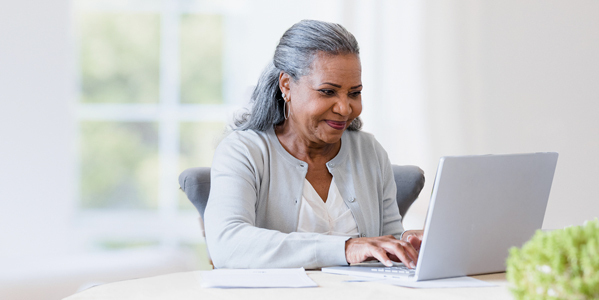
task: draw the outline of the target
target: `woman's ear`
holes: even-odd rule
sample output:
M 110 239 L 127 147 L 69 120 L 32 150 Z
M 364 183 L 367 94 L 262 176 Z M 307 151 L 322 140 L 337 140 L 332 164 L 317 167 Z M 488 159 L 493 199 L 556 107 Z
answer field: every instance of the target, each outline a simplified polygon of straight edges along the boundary
M 282 93 L 288 96 L 286 96 L 287 100 L 289 96 L 289 90 L 290 90 L 289 86 L 290 80 L 290 76 L 286 73 L 282 71 L 281 70 L 279 77 L 279 87 Z

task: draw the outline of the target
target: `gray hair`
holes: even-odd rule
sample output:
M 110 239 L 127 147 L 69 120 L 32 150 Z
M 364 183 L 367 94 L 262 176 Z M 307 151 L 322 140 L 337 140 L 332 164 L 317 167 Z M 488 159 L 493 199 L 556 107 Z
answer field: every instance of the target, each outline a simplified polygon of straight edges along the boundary
M 284 122 L 284 101 L 279 86 L 279 78 L 280 72 L 286 72 L 294 81 L 311 72 L 310 67 L 317 53 L 322 52 L 332 55 L 345 54 L 354 54 L 359 55 L 359 46 L 354 36 L 341 25 L 327 22 L 312 20 L 302 20 L 291 27 L 282 36 L 277 47 L 272 61 L 266 68 L 261 75 L 251 97 L 252 108 L 250 112 L 245 112 L 235 120 L 235 130 L 246 130 L 265 131 L 274 125 L 278 125 Z M 349 126 L 348 130 L 356 131 L 361 129 L 362 123 L 358 116 Z

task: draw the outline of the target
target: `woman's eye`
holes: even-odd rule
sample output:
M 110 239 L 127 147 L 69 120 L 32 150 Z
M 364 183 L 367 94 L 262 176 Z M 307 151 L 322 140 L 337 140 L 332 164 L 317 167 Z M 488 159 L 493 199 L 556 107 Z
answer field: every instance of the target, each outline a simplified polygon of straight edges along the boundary
M 350 96 L 353 97 L 357 97 L 361 95 L 361 91 L 358 91 L 350 93 Z
M 330 96 L 335 94 L 336 93 L 332 90 L 324 89 L 320 90 L 319 91 L 324 95 Z

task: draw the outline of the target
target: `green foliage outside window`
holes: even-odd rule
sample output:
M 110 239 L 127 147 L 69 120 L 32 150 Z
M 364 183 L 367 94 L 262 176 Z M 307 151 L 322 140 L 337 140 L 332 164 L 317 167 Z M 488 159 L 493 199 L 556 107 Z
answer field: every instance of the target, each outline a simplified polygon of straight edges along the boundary
M 222 63 L 223 39 L 222 16 L 216 15 L 210 15 L 186 14 L 181 16 L 180 28 L 181 58 L 181 103 L 217 104 L 222 103 L 222 92 L 223 70 Z
M 155 123 L 143 122 L 103 122 L 89 121 L 81 123 L 81 154 L 83 163 L 81 167 L 81 199 L 83 207 L 87 208 L 156 209 L 158 201 L 158 131 Z
M 156 247 L 160 245 L 159 240 L 145 240 L 141 239 L 135 240 L 123 240 L 114 239 L 108 240 L 100 241 L 97 246 L 101 249 L 108 250 L 117 250 L 137 248 L 141 248 Z
M 599 299 L 599 218 L 588 222 L 583 226 L 574 226 L 559 230 L 548 232 L 539 231 L 520 249 L 514 247 L 510 251 L 510 255 L 507 261 L 507 278 L 511 285 L 512 292 L 516 299 L 575 299 L 584 300 Z
M 159 48 L 160 18 L 159 14 L 125 13 L 83 13 L 78 16 L 80 35 L 81 99 L 82 103 L 159 103 Z

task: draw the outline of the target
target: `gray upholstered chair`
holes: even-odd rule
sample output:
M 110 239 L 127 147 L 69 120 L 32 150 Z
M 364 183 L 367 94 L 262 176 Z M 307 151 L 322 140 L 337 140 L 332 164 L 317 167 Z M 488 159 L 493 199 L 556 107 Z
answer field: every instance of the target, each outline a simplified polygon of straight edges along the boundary
M 179 183 L 182 191 L 184 191 L 188 198 L 196 208 L 200 215 L 200 228 L 204 231 L 203 221 L 204 213 L 208 199 L 210 188 L 210 168 L 206 167 L 188 168 L 179 175 Z M 404 166 L 392 165 L 397 189 L 397 193 L 396 198 L 400 213 L 403 218 L 411 205 L 417 198 L 424 185 L 425 180 L 423 171 L 419 168 L 415 166 Z

